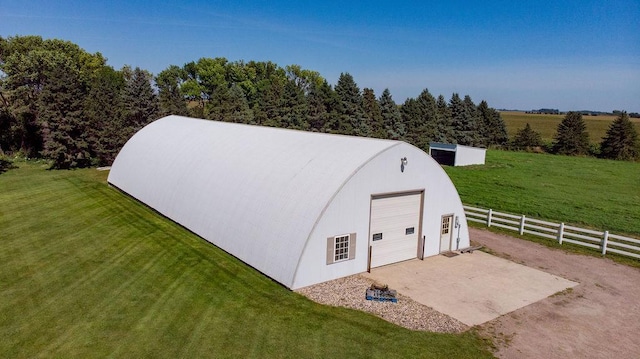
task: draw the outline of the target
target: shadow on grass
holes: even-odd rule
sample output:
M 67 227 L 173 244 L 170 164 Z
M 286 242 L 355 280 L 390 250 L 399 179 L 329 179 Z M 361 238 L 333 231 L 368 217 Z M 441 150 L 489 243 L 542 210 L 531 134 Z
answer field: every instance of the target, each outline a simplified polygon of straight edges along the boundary
M 0 158 L 0 174 L 1 174 L 11 169 L 14 169 L 18 167 L 14 165 L 12 161 L 2 158 Z

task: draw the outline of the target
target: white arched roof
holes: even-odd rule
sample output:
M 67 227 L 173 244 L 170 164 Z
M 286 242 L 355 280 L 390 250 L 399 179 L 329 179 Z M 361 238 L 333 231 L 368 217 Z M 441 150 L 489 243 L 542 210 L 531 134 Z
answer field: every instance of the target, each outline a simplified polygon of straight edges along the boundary
M 375 157 L 402 142 L 306 132 L 195 119 L 177 116 L 168 116 L 151 123 L 134 135 L 121 150 L 113 164 L 108 178 L 108 182 L 286 286 L 291 287 L 297 266 L 309 236 L 331 200 L 357 171 Z

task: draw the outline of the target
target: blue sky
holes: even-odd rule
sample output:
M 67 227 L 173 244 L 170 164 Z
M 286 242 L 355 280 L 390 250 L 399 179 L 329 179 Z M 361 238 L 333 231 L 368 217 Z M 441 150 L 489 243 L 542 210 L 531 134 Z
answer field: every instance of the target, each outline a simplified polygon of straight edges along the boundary
M 294 64 L 320 72 L 331 84 L 335 84 L 341 72 L 349 72 L 361 88 L 373 88 L 378 96 L 388 87 L 397 103 L 401 103 L 408 97 L 417 97 L 425 87 L 434 95 L 443 94 L 448 100 L 452 93 L 469 94 L 476 103 L 484 99 L 493 107 L 515 109 L 557 108 L 561 110 L 589 110 L 610 111 L 617 109 L 640 113 L 640 1 L 403 1 L 276 1 L 166 1 L 161 3 L 150 1 L 26 1 L 0 0 L 0 36 L 36 35 L 73 41 L 89 52 L 102 52 L 112 67 L 119 68 L 126 64 L 143 68 L 156 74 L 170 65 L 179 65 L 205 57 L 225 57 L 231 61 L 242 60 L 272 61 L 282 66 Z

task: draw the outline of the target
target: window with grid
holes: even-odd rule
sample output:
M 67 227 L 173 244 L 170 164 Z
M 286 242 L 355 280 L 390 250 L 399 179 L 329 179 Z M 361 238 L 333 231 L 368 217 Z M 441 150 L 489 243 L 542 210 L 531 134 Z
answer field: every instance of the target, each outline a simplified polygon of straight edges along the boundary
M 342 261 L 349 259 L 349 235 L 345 235 L 343 236 L 339 236 L 335 237 L 334 248 L 334 262 Z
M 442 223 L 442 234 L 447 234 L 449 233 L 451 217 L 444 217 Z

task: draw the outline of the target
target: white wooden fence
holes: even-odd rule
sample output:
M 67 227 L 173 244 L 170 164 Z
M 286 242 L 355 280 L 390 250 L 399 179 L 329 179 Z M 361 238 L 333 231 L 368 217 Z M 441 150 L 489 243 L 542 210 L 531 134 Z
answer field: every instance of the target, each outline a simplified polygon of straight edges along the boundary
M 525 215 L 516 215 L 494 211 L 491 209 L 484 209 L 465 205 L 464 207 L 467 220 L 479 223 L 483 223 L 489 227 L 493 226 L 516 231 L 521 235 L 525 233 L 558 241 L 561 244 L 565 242 L 588 247 L 598 250 L 604 255 L 609 252 L 640 259 L 640 239 L 632 238 L 613 234 L 606 231 L 599 231 L 570 226 L 563 223 L 555 223 L 526 217 Z

